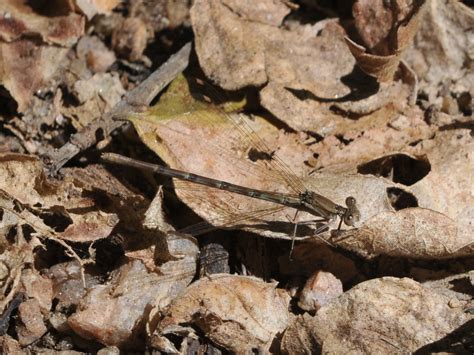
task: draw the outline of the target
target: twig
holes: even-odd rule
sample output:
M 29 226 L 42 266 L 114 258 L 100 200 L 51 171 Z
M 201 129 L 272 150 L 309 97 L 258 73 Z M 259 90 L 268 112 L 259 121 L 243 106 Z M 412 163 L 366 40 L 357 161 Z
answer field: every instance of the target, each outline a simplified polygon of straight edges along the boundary
M 153 73 L 137 87 L 126 94 L 121 101 L 117 104 L 109 111 L 92 122 L 81 131 L 73 135 L 68 142 L 59 149 L 48 152 L 43 158 L 43 160 L 50 175 L 56 174 L 69 160 L 82 151 L 92 146 L 104 138 L 109 136 L 112 132 L 125 124 L 124 120 L 130 113 L 142 110 L 148 106 L 156 95 L 165 87 L 180 73 L 187 67 L 189 60 L 189 56 L 191 49 L 191 44 L 190 42 L 185 45 L 165 63 Z

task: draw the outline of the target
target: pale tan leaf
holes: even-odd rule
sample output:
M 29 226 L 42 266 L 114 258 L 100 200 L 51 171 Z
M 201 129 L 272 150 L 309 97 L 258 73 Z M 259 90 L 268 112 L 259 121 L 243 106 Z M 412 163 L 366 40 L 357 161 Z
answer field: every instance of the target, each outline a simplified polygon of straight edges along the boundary
M 413 352 L 423 346 L 439 340 L 472 318 L 459 308 L 451 308 L 448 299 L 407 278 L 401 279 L 389 277 L 362 282 L 320 310 L 315 317 L 300 316 L 289 326 L 282 340 L 282 346 L 288 353 L 314 352 L 318 350 L 324 353 L 398 353 Z
M 180 324 L 194 324 L 204 331 L 211 340 L 230 351 L 239 352 L 260 348 L 264 350 L 268 350 L 275 336 L 286 328 L 289 320 L 288 308 L 289 296 L 276 288 L 276 284 L 263 282 L 257 278 L 218 274 L 200 280 L 189 287 L 183 295 L 174 300 L 158 322 L 155 337 L 162 337 L 175 331 Z

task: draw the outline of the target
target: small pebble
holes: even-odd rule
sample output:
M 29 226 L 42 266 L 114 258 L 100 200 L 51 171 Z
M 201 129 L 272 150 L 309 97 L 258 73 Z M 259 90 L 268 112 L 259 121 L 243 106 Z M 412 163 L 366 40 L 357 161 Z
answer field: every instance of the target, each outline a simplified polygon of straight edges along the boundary
M 341 295 L 343 292 L 342 282 L 329 272 L 317 271 L 307 280 L 305 285 L 300 294 L 298 305 L 301 308 L 309 312 L 315 312 L 333 299 Z

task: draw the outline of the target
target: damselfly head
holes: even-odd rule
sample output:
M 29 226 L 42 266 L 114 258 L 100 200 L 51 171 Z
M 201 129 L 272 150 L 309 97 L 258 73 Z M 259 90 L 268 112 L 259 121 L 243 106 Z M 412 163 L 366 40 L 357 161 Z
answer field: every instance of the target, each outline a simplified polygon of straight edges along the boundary
M 354 226 L 356 222 L 358 222 L 360 218 L 360 213 L 356 205 L 356 200 L 354 197 L 350 196 L 346 198 L 346 204 L 347 208 L 343 216 L 343 220 L 346 225 L 350 226 Z

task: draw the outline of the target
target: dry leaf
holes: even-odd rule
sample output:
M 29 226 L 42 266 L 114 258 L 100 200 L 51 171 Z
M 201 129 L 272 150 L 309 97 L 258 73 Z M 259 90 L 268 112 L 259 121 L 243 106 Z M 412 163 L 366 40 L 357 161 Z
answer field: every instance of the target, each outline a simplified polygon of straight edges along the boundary
M 0 254 L 0 312 L 4 312 L 8 304 L 19 290 L 21 281 L 22 272 L 27 266 L 34 261 L 33 254 L 33 250 L 36 245 L 34 241 L 27 243 L 21 235 L 21 227 L 28 219 L 25 215 L 29 213 L 18 213 L 14 211 L 17 207 L 11 197 L 0 189 L 0 246 L 2 251 Z M 17 239 L 16 243 L 9 243 L 6 237 L 14 235 L 13 231 L 17 232 Z M 48 302 L 45 300 L 43 306 Z
M 58 233 L 49 226 L 45 224 L 45 221 L 35 213 L 34 209 L 27 205 L 23 204 L 17 199 L 4 190 L 0 189 L 0 211 L 7 215 L 6 222 L 9 232 L 15 223 L 17 227 L 16 233 L 10 235 L 16 239 L 16 243 L 26 249 L 21 251 L 18 257 L 12 260 L 20 261 L 18 268 L 10 271 L 9 277 L 5 282 L 3 286 L 4 290 L 8 287 L 10 291 L 9 298 L 15 292 L 19 279 L 20 271 L 26 262 L 33 263 L 33 260 L 29 259 L 33 257 L 32 249 L 36 247 L 44 247 L 40 240 L 47 239 L 55 242 L 61 245 L 65 250 L 66 255 L 75 258 L 82 265 L 82 261 L 72 248 L 58 237 Z M 22 228 L 24 224 L 34 229 L 28 233 L 29 235 L 29 241 L 27 242 Z M 5 265 L 12 262 L 6 258 Z M 13 286 L 9 283 L 14 276 Z M 11 250 L 11 245 L 7 247 Z M 82 269 L 81 270 L 81 276 L 83 276 Z M 4 240 L 3 244 L 7 243 Z
M 345 30 L 334 21 L 322 21 L 312 26 L 294 26 L 290 31 L 264 24 L 253 19 L 259 11 L 254 11 L 253 17 L 239 16 L 239 10 L 228 4 L 224 5 L 218 1 L 203 1 L 195 2 L 191 12 L 196 40 L 196 50 L 201 66 L 208 77 L 226 89 L 235 89 L 250 85 L 266 85 L 261 91 L 261 105 L 294 130 L 302 130 L 314 132 L 324 137 L 333 134 L 343 134 L 348 131 L 364 130 L 364 123 L 347 119 L 347 115 L 365 115 L 384 108 L 394 112 L 384 116 L 399 114 L 391 105 L 403 106 L 406 102 L 401 98 L 412 97 L 412 84 L 392 83 L 378 87 L 371 79 L 355 71 L 355 62 L 344 41 Z
M 53 292 L 53 288 L 52 281 L 48 278 L 42 275 L 37 271 L 33 269 L 26 269 L 22 271 L 21 282 L 21 290 L 27 298 L 34 299 L 38 301 L 38 305 L 42 313 L 46 315 L 50 311 L 52 306 Z
M 340 81 L 341 77 L 351 73 L 354 63 L 343 41 L 344 30 L 334 22 L 329 22 L 317 37 L 318 28 L 302 27 L 292 31 L 287 31 L 274 26 L 255 21 L 251 18 L 241 17 L 230 8 L 219 1 L 200 0 L 195 2 L 191 11 L 191 18 L 196 38 L 196 51 L 203 69 L 207 76 L 224 88 L 231 90 L 251 85 L 258 86 L 270 81 L 274 81 L 285 87 L 308 90 L 318 97 L 329 98 L 341 97 L 349 93 L 349 88 Z M 253 11 L 253 18 L 258 15 Z M 268 13 L 262 12 L 261 17 Z
M 340 246 L 358 253 L 366 257 L 373 257 L 381 254 L 399 257 L 420 258 L 447 258 L 473 254 L 472 239 L 470 244 L 458 234 L 454 222 L 444 215 L 428 209 L 418 208 L 409 208 L 394 212 L 387 212 L 381 213 L 367 220 L 364 226 L 352 233 L 346 233 L 341 235 L 336 243 Z
M 389 82 L 393 80 L 396 71 L 400 62 L 400 55 L 394 54 L 393 55 L 379 56 L 367 53 L 365 48 L 348 38 L 345 38 L 348 47 L 355 58 L 356 58 L 358 66 L 366 73 L 377 78 L 381 82 Z
M 143 52 L 146 48 L 148 37 L 145 23 L 140 18 L 126 18 L 120 26 L 116 28 L 112 34 L 111 44 L 115 52 L 122 57 L 130 61 L 137 61 L 143 58 Z
M 414 46 L 406 52 L 404 58 L 416 72 L 421 81 L 421 85 L 424 90 L 430 92 L 438 89 L 438 85 L 453 82 L 453 89 L 457 86 L 459 91 L 463 86 L 465 90 L 472 89 L 473 76 L 472 65 L 474 59 L 472 50 L 474 45 L 473 40 L 472 28 L 474 24 L 474 10 L 461 1 L 451 1 L 431 0 L 415 37 Z
M 106 208 L 110 211 L 114 211 L 118 215 L 121 222 L 125 225 L 129 227 L 135 232 L 137 228 L 140 228 L 142 224 L 142 216 L 150 204 L 149 200 L 136 192 L 116 177 L 102 165 L 96 164 L 89 164 L 86 169 L 78 168 L 63 168 L 62 171 L 66 177 L 70 177 L 74 179 L 74 184 L 86 191 L 93 192 L 93 195 L 97 194 L 98 199 L 105 199 Z
M 385 82 L 393 80 L 394 75 L 399 65 L 402 53 L 408 46 L 415 35 L 424 12 L 423 5 L 426 1 L 416 1 L 409 4 L 393 2 L 389 3 L 390 9 L 385 9 L 379 12 L 381 1 L 375 1 L 376 6 L 374 11 L 374 2 L 362 1 L 358 1 L 354 6 L 353 12 L 356 21 L 356 25 L 363 40 L 366 40 L 370 48 L 376 43 L 372 53 L 367 53 L 365 48 L 346 37 L 346 42 L 351 52 L 357 60 L 357 65 L 366 73 L 377 78 L 380 82 Z M 387 26 L 387 19 L 391 21 L 389 29 L 383 28 L 381 33 L 374 34 L 371 26 L 364 25 L 368 22 L 373 21 L 385 22 L 385 26 Z M 382 37 L 384 33 L 386 36 Z
M 334 301 L 319 310 L 315 317 L 311 318 L 305 315 L 298 317 L 285 333 L 282 342 L 283 349 L 290 353 L 299 353 L 309 350 L 313 353 L 320 345 L 322 353 L 345 353 L 349 352 L 364 353 L 403 353 L 412 352 L 425 345 L 440 339 L 468 321 L 470 317 L 458 308 L 450 308 L 448 299 L 432 291 L 409 279 L 399 279 L 391 277 L 379 278 L 359 284 Z
M 163 231 L 164 232 L 172 232 L 173 230 L 172 226 L 165 220 L 165 214 L 163 210 L 163 194 L 161 188 L 153 200 L 151 202 L 144 216 L 143 225 L 146 229 Z
M 85 61 L 89 69 L 94 73 L 102 73 L 107 71 L 107 70 L 116 60 L 114 52 L 108 49 L 102 41 L 96 36 L 83 36 L 78 42 L 76 46 L 76 51 L 78 59 Z M 90 96 L 97 92 L 107 96 L 107 91 L 105 90 L 101 92 L 99 88 L 92 87 Z M 82 103 L 86 100 L 79 98 L 80 103 Z M 85 82 L 85 79 L 81 80 Z M 116 103 L 113 103 L 112 107 Z
M 91 241 L 107 237 L 118 222 L 117 214 L 104 212 L 99 209 L 91 210 L 95 205 L 94 199 L 89 197 L 83 197 L 83 190 L 81 186 L 76 186 L 72 176 L 66 177 L 62 183 L 54 183 L 47 180 L 40 162 L 36 157 L 16 154 L 2 154 L 0 158 L 0 188 L 6 191 L 21 203 L 30 207 L 39 217 L 34 218 L 52 218 L 61 233 L 57 234 L 63 239 L 80 242 Z
M 312 330 L 313 317 L 311 317 L 307 312 L 292 319 L 292 321 L 286 329 L 281 341 L 281 348 L 284 353 L 293 354 L 291 353 L 310 354 L 317 354 L 321 353 L 321 347 L 322 339 L 318 339 L 318 334 Z
M 116 213 L 107 213 L 103 211 L 92 211 L 90 212 L 77 214 L 65 212 L 70 219 L 70 224 L 60 235 L 62 239 L 79 242 L 92 242 L 107 237 L 118 223 L 120 221 Z
M 71 12 L 66 16 L 43 16 L 35 12 L 32 7 L 20 1 L 12 0 L 1 1 L 0 9 L 0 39 L 0 81 L 17 103 L 19 112 L 25 111 L 35 91 L 54 74 L 60 62 L 60 58 L 64 57 L 68 49 L 73 45 L 84 32 L 84 17 Z M 40 37 L 41 42 L 30 39 L 32 35 Z
M 430 275 L 426 271 L 419 268 L 417 270 L 413 270 L 413 277 L 423 279 L 423 286 L 450 299 L 450 306 L 453 308 L 457 307 L 461 309 L 469 309 L 470 306 L 474 305 L 474 300 L 472 296 L 472 291 L 474 288 L 474 269 L 467 272 L 453 275 L 446 273 L 442 277 Z
M 415 154 L 425 154 L 431 166 L 429 174 L 424 178 L 410 187 L 409 191 L 415 195 L 420 206 L 438 211 L 444 214 L 452 220 L 458 233 L 452 240 L 457 240 L 458 247 L 469 246 L 472 252 L 474 245 L 474 229 L 472 222 L 474 215 L 474 192 L 472 188 L 472 181 L 474 174 L 474 157 L 472 153 L 474 146 L 469 129 L 452 131 L 439 132 L 435 138 L 418 147 L 412 148 Z
M 24 347 L 36 341 L 44 335 L 48 330 L 45 324 L 38 300 L 34 299 L 31 299 L 21 303 L 18 309 L 18 314 L 20 322 L 16 328 L 16 333 L 17 333 L 20 345 Z
M 74 0 L 76 8 L 80 10 L 84 15 L 86 15 L 89 20 L 93 18 L 97 14 L 106 14 L 113 10 L 116 6 L 120 4 L 120 0 Z
M 132 240 L 124 243 L 127 250 L 124 254 L 132 260 L 138 259 L 150 270 L 155 270 L 157 262 L 162 264 L 158 269 L 160 273 L 186 276 L 193 275 L 196 271 L 196 240 L 190 236 L 175 232 L 175 230 L 166 220 L 163 209 L 163 195 L 161 186 L 158 192 L 148 207 L 140 224 L 145 230 L 138 241 Z M 179 262 L 172 262 L 178 260 Z
M 280 26 L 283 20 L 290 12 L 289 4 L 284 1 L 274 0 L 265 0 L 257 2 L 250 0 L 223 0 L 222 4 L 233 10 L 239 16 L 247 19 L 253 22 L 257 22 L 273 26 Z
M 75 128 L 80 129 L 84 127 L 96 118 L 101 116 L 105 112 L 109 110 L 120 101 L 125 92 L 118 76 L 108 73 L 98 73 L 87 79 L 77 80 L 71 88 L 71 92 L 77 99 L 80 105 L 60 108 L 63 115 L 72 119 L 72 123 Z
M 115 345 L 130 349 L 141 349 L 140 340 L 145 332 L 144 321 L 150 312 L 158 312 L 180 294 L 193 278 L 195 274 L 198 249 L 196 243 L 192 238 L 187 237 L 169 236 L 167 240 L 168 245 L 158 244 L 156 256 L 161 265 L 155 266 L 153 255 L 154 246 L 147 249 L 130 251 L 125 254 L 130 257 L 128 263 L 123 265 L 113 273 L 109 281 L 105 284 L 98 284 L 96 279 L 86 273 L 86 280 L 88 291 L 86 297 L 81 299 L 85 291 L 78 282 L 77 271 L 73 265 L 63 270 L 59 268 L 51 269 L 60 292 L 58 296 L 61 306 L 66 306 L 80 302 L 77 312 L 67 319 L 67 323 L 74 331 L 87 339 L 93 339 L 107 345 Z
M 42 219 L 28 209 L 17 199 L 4 190 L 0 189 L 0 208 L 5 215 L 7 216 L 2 223 L 3 230 L 10 232 L 14 226 L 20 226 L 24 224 L 27 224 L 34 228 L 38 234 L 48 236 L 56 233 L 50 227 L 46 225 Z M 17 232 L 17 236 L 19 240 L 20 245 L 25 242 L 24 237 L 20 234 L 23 232 Z M 30 252 L 25 254 L 20 253 L 21 257 L 27 255 L 31 256 Z M 6 239 L 2 239 L 2 244 L 6 244 Z M 31 242 L 30 242 L 32 246 L 38 246 Z M 6 238 L 7 234 L 6 234 L 1 237 Z M 27 261 L 31 263 L 31 260 Z
M 255 36 L 255 29 L 250 26 L 245 26 L 233 16 L 228 16 L 230 10 L 217 1 L 198 0 L 194 4 L 190 12 L 193 30 L 195 34 L 196 51 L 201 62 L 201 66 L 208 77 L 215 79 L 221 76 L 228 76 L 220 81 L 221 86 L 227 89 L 236 89 L 246 86 L 249 82 L 255 85 L 261 85 L 267 81 L 264 62 L 264 55 L 261 51 L 262 43 L 261 36 Z M 212 19 L 222 19 L 226 21 L 216 24 Z M 211 45 L 202 44 L 202 41 L 211 41 Z M 233 75 L 235 68 L 240 69 L 237 75 Z M 227 55 L 229 52 L 240 55 L 234 56 Z M 246 42 L 251 38 L 255 39 L 246 45 Z M 244 47 L 248 51 L 243 51 Z
M 425 163 L 419 165 L 412 165 L 405 159 L 400 159 L 400 166 L 390 165 L 388 157 L 377 159 L 372 162 L 391 169 L 391 179 L 401 179 L 391 187 L 387 184 L 387 193 L 396 188 L 402 198 L 409 198 L 400 211 L 382 211 L 368 215 L 364 225 L 357 231 L 344 233 L 335 243 L 343 247 L 360 253 L 367 257 L 371 257 L 382 254 L 400 257 L 423 258 L 450 258 L 459 256 L 472 255 L 474 248 L 474 231 L 471 224 L 473 213 L 472 177 L 474 173 L 472 169 L 472 144 L 469 132 L 457 130 L 438 133 L 434 139 L 427 140 L 408 150 Z M 412 162 L 417 162 L 417 158 L 410 158 Z M 407 165 L 403 168 L 404 160 Z
M 318 158 L 311 164 L 315 169 L 340 164 L 347 166 L 359 165 L 364 162 L 405 149 L 406 146 L 414 142 L 431 138 L 434 130 L 424 121 L 423 113 L 417 107 L 400 110 L 390 104 L 389 106 L 362 117 L 355 122 L 351 122 L 353 129 L 349 129 L 349 124 L 344 125 L 337 136 L 329 136 L 313 145 L 311 149 Z
M 17 341 L 7 334 L 0 337 L 0 352 L 6 354 L 21 353 L 22 351 L 20 345 Z
M 366 46 L 371 49 L 377 47 L 382 41 L 386 40 L 389 35 L 393 25 L 394 18 L 398 17 L 391 7 L 395 4 L 382 1 L 377 1 L 357 0 L 352 7 L 352 14 L 354 18 L 354 24 L 361 39 Z M 383 46 L 386 43 L 382 43 Z
M 163 306 L 179 295 L 194 277 L 196 252 L 194 258 L 194 270 L 188 270 L 187 274 L 182 274 L 182 268 L 171 268 L 172 272 L 164 263 L 162 275 L 147 271 L 144 265 L 139 261 L 133 261 L 124 265 L 114 273 L 110 281 L 106 284 L 93 287 L 82 301 L 77 312 L 68 318 L 68 324 L 76 333 L 87 339 L 93 339 L 107 345 L 115 345 L 131 349 L 140 349 L 140 336 L 144 335 L 144 322 L 153 304 Z M 180 260 L 168 262 L 180 264 Z M 189 265 L 187 258 L 182 259 Z M 176 273 L 174 269 L 179 269 L 180 273 Z
M 263 351 L 268 351 L 276 335 L 282 332 L 287 326 L 289 320 L 288 307 L 290 298 L 287 294 L 276 289 L 276 284 L 263 282 L 257 278 L 217 274 L 200 280 L 188 287 L 185 293 L 172 302 L 164 312 L 157 325 L 156 333 L 151 342 L 163 344 L 167 343 L 163 338 L 168 334 L 175 334 L 178 330 L 182 332 L 191 324 L 199 327 L 215 343 L 231 352 L 244 352 L 259 349 Z

